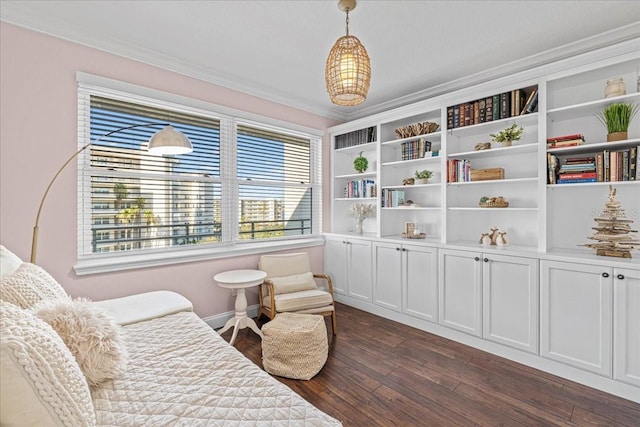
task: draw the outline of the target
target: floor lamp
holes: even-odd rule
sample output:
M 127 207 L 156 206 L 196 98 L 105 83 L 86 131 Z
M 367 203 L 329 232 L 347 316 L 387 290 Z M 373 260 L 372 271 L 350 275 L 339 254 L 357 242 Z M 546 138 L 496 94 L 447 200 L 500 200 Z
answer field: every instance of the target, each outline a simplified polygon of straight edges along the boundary
M 88 143 L 83 146 L 70 157 L 58 170 L 49 183 L 41 199 L 33 230 L 31 253 L 30 263 L 36 264 L 36 260 L 39 220 L 44 203 L 51 188 L 58 177 L 62 173 L 69 163 L 90 146 L 113 134 L 126 130 L 139 127 L 164 126 L 164 128 L 153 135 L 149 141 L 148 149 L 149 153 L 157 155 L 176 155 L 189 153 L 193 151 L 192 145 L 188 138 L 182 133 L 174 129 L 171 125 L 164 123 L 149 123 L 129 126 L 120 128 L 103 135 L 99 138 Z

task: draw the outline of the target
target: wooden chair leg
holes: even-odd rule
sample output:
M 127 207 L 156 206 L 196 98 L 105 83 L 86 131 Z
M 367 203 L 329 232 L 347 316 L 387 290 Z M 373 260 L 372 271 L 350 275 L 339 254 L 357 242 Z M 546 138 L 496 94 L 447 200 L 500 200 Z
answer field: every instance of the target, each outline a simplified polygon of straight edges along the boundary
M 332 331 L 334 336 L 337 335 L 337 319 L 335 309 L 334 310 L 332 313 Z

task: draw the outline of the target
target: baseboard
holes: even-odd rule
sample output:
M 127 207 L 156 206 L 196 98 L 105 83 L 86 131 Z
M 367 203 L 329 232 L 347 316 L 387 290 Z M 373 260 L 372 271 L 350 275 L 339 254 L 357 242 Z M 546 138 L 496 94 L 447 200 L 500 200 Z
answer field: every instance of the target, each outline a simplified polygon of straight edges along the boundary
M 214 329 L 219 329 L 223 327 L 229 319 L 234 317 L 236 311 L 231 311 L 212 316 L 201 319 L 207 324 Z M 259 305 L 258 304 L 247 307 L 247 314 L 249 318 L 254 318 L 258 315 Z

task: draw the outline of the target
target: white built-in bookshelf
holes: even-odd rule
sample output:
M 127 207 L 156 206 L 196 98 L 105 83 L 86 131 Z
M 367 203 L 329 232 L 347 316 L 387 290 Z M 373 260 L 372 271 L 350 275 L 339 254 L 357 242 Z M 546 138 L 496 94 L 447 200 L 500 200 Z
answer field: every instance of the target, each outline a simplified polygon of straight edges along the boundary
M 640 402 L 640 278 L 640 252 L 634 250 L 632 259 L 596 256 L 593 249 L 583 247 L 592 233 L 593 219 L 603 208 L 612 184 L 629 218 L 635 220 L 631 228 L 640 229 L 640 181 L 554 183 L 550 181 L 547 160 L 552 153 L 562 165 L 568 158 L 592 157 L 603 152 L 630 151 L 640 146 L 640 114 L 632 121 L 626 141 L 608 142 L 605 128 L 594 115 L 613 102 L 640 104 L 640 39 L 634 39 L 547 65 L 329 128 L 332 137 L 331 224 L 326 236 L 325 271 L 334 277 L 336 300 L 520 362 Z M 538 106 L 527 113 L 489 116 L 484 106 L 498 95 L 518 92 L 526 100 L 535 91 Z M 505 176 L 494 180 L 453 182 L 448 164 L 456 162 L 477 169 L 503 168 Z M 478 144 L 491 141 L 490 135 L 516 124 L 524 129 L 521 139 L 506 147 L 493 142 L 491 149 L 475 151 Z M 376 183 L 376 196 L 365 198 L 344 197 L 348 181 L 362 179 Z M 358 234 L 349 207 L 354 203 L 370 203 L 376 206 L 375 216 L 364 221 L 364 234 Z M 431 133 L 399 139 L 395 129 L 424 121 L 439 123 L 439 128 Z M 503 247 L 480 245 L 481 234 L 494 226 L 507 232 L 508 245 Z M 584 144 L 561 148 L 547 148 L 547 138 L 574 134 L 584 134 Z M 452 107 L 464 108 L 472 103 L 471 111 L 485 111 L 464 125 L 452 126 Z M 626 84 L 626 94 L 604 99 L 606 81 L 620 76 Z M 418 140 L 429 141 L 432 153 L 422 159 L 402 154 Z M 508 198 L 508 208 L 482 208 L 479 203 L 482 196 Z M 404 185 L 402 181 L 425 169 L 434 173 L 427 184 Z M 352 160 L 361 153 L 370 161 L 366 174 L 355 174 Z M 406 223 L 414 223 L 427 238 L 407 238 L 403 234 Z M 389 205 L 386 195 L 396 192 L 413 203 L 409 206 Z M 349 139 L 353 145 L 342 146 Z

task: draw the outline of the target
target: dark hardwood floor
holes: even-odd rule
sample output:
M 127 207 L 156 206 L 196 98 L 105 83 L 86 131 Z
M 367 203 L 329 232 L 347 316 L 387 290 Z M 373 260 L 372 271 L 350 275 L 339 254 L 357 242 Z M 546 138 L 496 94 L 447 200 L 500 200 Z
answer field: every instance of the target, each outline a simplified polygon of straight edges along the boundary
M 544 425 L 581 426 L 599 425 L 614 426 L 640 426 L 640 405 L 472 348 L 338 303 L 338 336 L 330 340 L 329 358 L 321 372 L 309 382 L 276 377 L 323 411 L 342 421 L 345 426 L 532 426 Z M 235 347 L 261 367 L 261 342 L 257 335 L 247 329 L 239 332 Z M 229 341 L 231 335 L 229 331 L 222 335 Z

